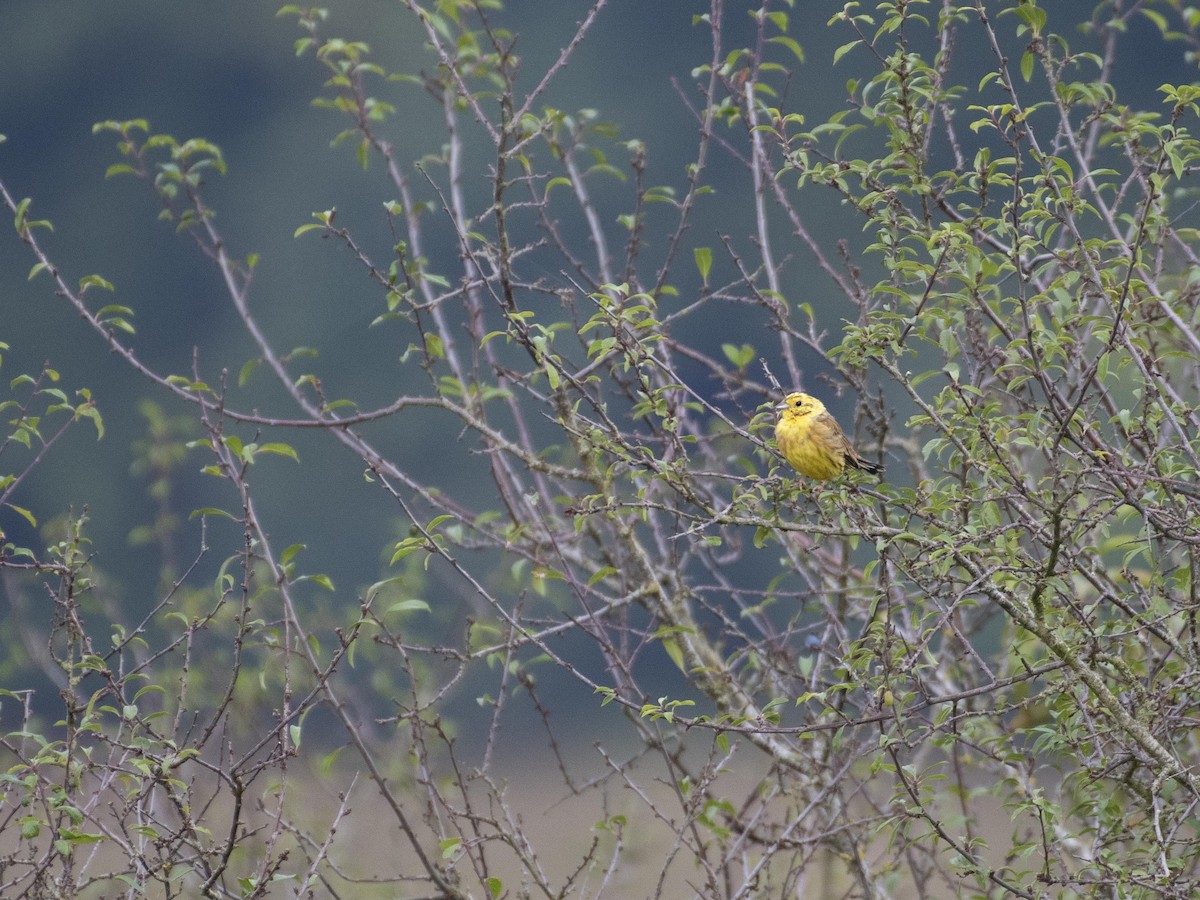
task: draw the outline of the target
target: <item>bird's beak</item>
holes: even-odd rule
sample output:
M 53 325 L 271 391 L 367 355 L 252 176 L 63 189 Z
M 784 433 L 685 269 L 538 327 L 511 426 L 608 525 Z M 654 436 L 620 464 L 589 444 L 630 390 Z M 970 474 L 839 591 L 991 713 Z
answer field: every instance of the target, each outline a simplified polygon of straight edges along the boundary
M 787 409 L 789 405 L 787 399 L 781 401 L 774 406 L 775 411 L 781 413 Z

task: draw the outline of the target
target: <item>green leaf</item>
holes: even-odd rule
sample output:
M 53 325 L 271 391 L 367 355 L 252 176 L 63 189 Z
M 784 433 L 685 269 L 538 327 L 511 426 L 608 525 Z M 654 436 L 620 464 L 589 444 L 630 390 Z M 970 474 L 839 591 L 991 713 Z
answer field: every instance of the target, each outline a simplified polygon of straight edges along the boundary
M 101 276 L 96 274 L 91 274 L 80 279 L 79 284 L 81 293 L 92 287 L 97 287 L 112 292 L 115 290 L 113 285 Z
M 445 352 L 444 343 L 439 336 L 431 332 L 427 332 L 424 337 L 427 354 L 435 359 L 441 359 L 445 358 Z
M 838 47 L 835 51 L 833 57 L 833 63 L 836 65 L 839 60 L 848 52 L 863 42 L 860 40 L 855 40 Z
M 618 574 L 618 570 L 611 566 L 604 566 L 592 575 L 589 579 L 587 583 L 589 587 L 609 576 L 614 574 Z
M 189 514 L 189 519 L 194 519 L 203 516 L 215 516 L 222 517 L 237 521 L 236 517 L 229 512 L 218 508 L 207 507 L 194 510 Z
M 410 598 L 404 600 L 398 601 L 387 608 L 386 613 L 406 613 L 415 611 L 426 612 L 431 612 L 431 607 L 427 602 L 418 598 Z
M 1020 70 L 1022 77 L 1025 82 L 1029 82 L 1032 77 L 1035 58 L 1031 50 L 1026 50 L 1022 56 L 1020 64 Z
M 76 408 L 76 418 L 86 418 L 91 420 L 97 431 L 97 440 L 104 438 L 104 426 L 102 417 L 98 409 L 89 402 Z
M 686 670 L 682 648 L 674 638 L 668 637 L 663 637 L 662 642 L 663 646 L 669 657 L 679 670 L 686 673 Z
M 373 583 L 367 590 L 365 594 L 366 603 L 371 603 L 381 590 L 385 587 L 392 584 L 398 584 L 404 582 L 404 576 L 396 576 Z
M 298 456 L 293 448 L 289 445 L 285 443 L 274 442 L 260 445 L 256 448 L 258 452 L 284 456 L 299 462 Z
M 5 502 L 4 506 L 12 510 L 25 519 L 32 526 L 36 528 L 37 526 L 37 521 L 35 516 L 29 510 L 11 503 Z
M 319 765 L 319 771 L 323 777 L 327 777 L 331 774 L 333 767 L 344 748 L 344 745 L 336 748 L 321 758 Z
M 785 35 L 778 35 L 768 39 L 768 42 L 779 44 L 788 48 L 800 63 L 805 62 L 805 55 L 801 46 L 797 41 L 790 37 Z
M 712 252 L 711 248 L 705 247 L 700 248 L 695 248 L 693 252 L 696 265 L 703 282 L 707 284 L 712 262 Z
M 722 345 L 722 350 L 727 359 L 740 370 L 744 370 L 754 359 L 756 354 L 755 348 L 748 344 L 743 344 L 740 348 L 728 343 Z
M 1047 11 L 1030 2 L 1020 2 L 1013 11 L 1028 24 L 1035 35 L 1040 35 L 1045 25 L 1047 18 Z
M 238 386 L 243 387 L 247 384 L 254 371 L 262 362 L 261 358 L 253 358 L 244 363 L 239 371 L 238 380 Z

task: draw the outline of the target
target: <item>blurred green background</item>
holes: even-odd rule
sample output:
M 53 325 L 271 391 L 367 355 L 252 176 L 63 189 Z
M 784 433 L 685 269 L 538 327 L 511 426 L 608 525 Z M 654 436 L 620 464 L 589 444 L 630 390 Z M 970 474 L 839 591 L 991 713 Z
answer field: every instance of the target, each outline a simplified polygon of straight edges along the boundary
M 116 285 L 110 301 L 135 308 L 134 350 L 157 371 L 188 374 L 196 351 L 202 378 L 216 384 L 226 368 L 232 382 L 255 350 L 239 324 L 214 266 L 158 216 L 157 202 L 145 185 L 129 177 L 105 179 L 105 169 L 119 158 L 111 134 L 92 135 L 93 122 L 146 117 L 153 132 L 210 139 L 222 148 L 230 172 L 211 176 L 204 192 L 233 255 L 260 254 L 250 305 L 277 348 L 318 346 L 321 356 L 308 367 L 319 374 L 329 397 L 351 397 L 364 409 L 387 403 L 405 389 L 399 359 L 414 336 L 401 325 L 367 327 L 382 310 L 382 296 L 343 246 L 292 233 L 331 206 L 372 256 L 386 265 L 391 241 L 381 209 L 395 195 L 376 158 L 363 172 L 349 146 L 329 146 L 345 121 L 310 104 L 322 91 L 323 69 L 293 52 L 300 30 L 271 3 L 130 0 L 114 4 L 5 0 L 0 15 L 0 176 L 17 198 L 33 197 L 32 216 L 55 224 L 42 243 L 72 282 L 96 272 Z M 38 370 L 45 361 L 62 373 L 61 388 L 91 388 L 108 427 L 102 442 L 89 427 L 76 427 L 13 498 L 45 521 L 69 508 L 90 510 L 97 566 L 113 579 L 107 590 L 131 609 L 148 609 L 159 597 L 159 551 L 152 545 L 131 545 L 130 532 L 155 516 L 146 476 L 131 471 L 131 447 L 147 430 L 137 401 L 154 397 L 172 415 L 191 413 L 112 357 L 42 278 L 26 281 L 34 259 L 12 232 L 0 242 L 0 339 L 11 344 L 0 378 Z M 613 0 L 542 103 L 572 111 L 591 107 L 621 128 L 609 162 L 628 172 L 619 142 L 638 137 L 648 145 L 648 183 L 684 188 L 684 166 L 695 157 L 696 124 L 683 99 L 699 100 L 691 72 L 711 57 L 708 28 L 691 20 L 709 6 L 696 0 Z M 300 455 L 305 490 L 297 492 L 294 464 L 277 460 L 253 473 L 277 547 L 305 541 L 304 569 L 330 575 L 344 603 L 386 572 L 381 552 L 402 529 L 393 508 L 336 443 L 319 434 L 287 433 L 263 438 L 293 442 Z M 792 10 L 793 30 L 808 56 L 777 102 L 816 121 L 843 107 L 846 78 L 871 75 L 860 58 L 832 65 L 833 50 L 850 37 L 824 25 L 842 4 L 801 2 Z M 412 17 L 396 1 L 334 0 L 325 35 L 365 40 L 386 69 L 416 71 L 434 66 Z M 590 6 L 561 0 L 518 0 L 496 18 L 517 34 L 526 90 L 539 80 Z M 435 416 L 412 415 L 366 429 L 420 480 L 455 479 L 466 460 Z M 718 249 L 723 233 L 744 249 L 752 231 L 751 192 L 744 170 L 716 148 L 707 176 L 717 192 L 698 207 L 689 240 Z M 418 87 L 375 81 L 371 90 L 399 108 L 384 130 L 403 162 L 437 151 L 443 139 L 441 110 Z M 1179 56 L 1158 52 L 1159 36 L 1144 23 L 1125 45 L 1115 75 L 1124 101 L 1157 107 L 1157 84 L 1188 80 L 1188 73 L 1153 68 Z M 834 336 L 844 309 L 798 243 L 777 248 L 796 301 L 810 301 Z M 768 345 L 760 326 L 727 309 L 690 326 L 685 338 L 718 357 L 720 343 Z M 865 240 L 854 217 L 827 194 L 814 194 L 804 207 L 826 242 Z M 262 372 L 243 390 L 234 390 L 237 405 L 287 417 L 295 412 Z M 183 466 L 174 504 L 178 513 L 220 502 L 191 461 Z M 751 42 L 756 2 L 727 4 L 726 50 Z M 607 224 L 632 207 L 630 184 L 599 183 L 596 200 Z M 40 539 L 20 516 L 0 509 L 0 526 L 17 545 L 40 547 Z M 196 553 L 199 524 L 185 521 L 177 542 L 183 565 Z M 467 189 L 477 210 L 488 203 L 488 174 L 482 163 Z M 452 269 L 455 247 L 442 235 L 425 249 L 435 272 L 441 256 Z M 586 240 L 579 221 L 566 220 L 563 232 L 581 248 Z M 686 291 L 692 267 L 685 259 L 677 286 Z M 651 231 L 651 251 L 661 251 L 665 237 Z M 713 281 L 727 264 L 718 250 Z M 956 64 L 969 70 L 973 59 L 961 53 Z
M 381 311 L 381 294 L 342 246 L 292 234 L 317 211 L 337 207 L 339 224 L 349 227 L 375 259 L 387 264 L 390 244 L 381 205 L 396 196 L 377 159 L 363 172 L 349 144 L 331 149 L 330 140 L 347 124 L 336 114 L 311 107 L 325 76 L 310 54 L 297 59 L 292 44 L 302 34 L 292 19 L 276 18 L 276 3 L 135 1 L 108 6 L 5 0 L 0 36 L 0 175 L 16 197 L 33 197 L 32 215 L 54 223 L 42 243 L 72 283 L 93 272 L 115 284 L 115 294 L 92 301 L 127 305 L 135 309 L 133 347 L 157 371 L 188 374 L 196 347 L 203 378 L 215 384 L 227 368 L 232 382 L 255 350 L 237 320 L 215 267 L 158 215 L 157 201 L 145 185 L 129 177 L 104 179 L 105 169 L 119 158 L 112 133 L 92 134 L 96 121 L 146 118 L 153 132 L 208 139 L 221 146 L 230 171 L 209 177 L 204 193 L 233 256 L 260 255 L 250 306 L 277 348 L 316 346 L 322 355 L 311 364 L 331 397 L 352 397 L 364 408 L 388 402 L 404 389 L 398 360 L 413 336 L 400 327 L 366 327 Z M 108 427 L 104 440 L 78 427 L 23 487 L 17 502 L 44 516 L 86 505 L 102 529 L 92 535 L 100 567 L 118 578 L 120 593 L 148 604 L 156 594 L 157 558 L 153 547 L 129 547 L 127 534 L 154 514 L 145 479 L 130 475 L 130 445 L 146 431 L 136 400 L 155 397 L 172 414 L 190 412 L 114 359 L 53 292 L 46 278 L 25 280 L 34 258 L 12 233 L 0 246 L 0 338 L 12 346 L 2 375 L 36 371 L 45 360 L 62 373 L 62 388 L 91 387 Z M 690 71 L 710 56 L 706 27 L 689 24 L 704 4 L 621 0 L 610 5 L 543 102 L 569 110 L 592 108 L 621 127 L 619 141 L 640 137 L 649 145 L 647 182 L 680 187 L 696 144 L 696 125 L 672 85 L 694 98 Z M 396 515 L 332 441 L 302 432 L 289 434 L 303 461 L 307 491 L 296 493 L 292 472 L 282 473 L 273 492 L 272 465 L 255 472 L 279 546 L 312 538 L 310 523 L 321 522 L 322 545 L 310 547 L 305 566 L 329 573 L 343 590 L 369 584 L 379 576 L 379 551 Z M 394 2 L 333 1 L 325 34 L 369 41 L 374 57 L 390 70 L 418 71 L 434 66 L 410 15 Z M 516 34 L 528 88 L 541 77 L 586 11 L 587 4 L 521 1 L 502 16 Z M 440 109 L 419 87 L 375 81 L 370 88 L 399 108 L 384 130 L 404 162 L 438 150 L 444 138 Z M 416 477 L 429 478 L 453 452 L 439 435 L 428 452 L 437 423 L 417 416 L 377 427 L 373 438 L 396 451 Z M 720 204 L 707 204 L 694 227 L 716 245 L 716 233 L 749 230 L 748 208 L 728 202 L 743 173 L 720 159 L 709 175 L 729 185 Z M 284 416 L 295 413 L 262 371 L 245 391 L 234 391 L 240 406 Z M 595 190 L 607 224 L 631 207 L 629 186 L 614 181 Z M 211 479 L 185 478 L 178 509 L 210 504 Z M 19 545 L 38 545 L 21 518 L 0 512 L 0 524 Z M 468 189 L 477 208 L 487 202 L 488 173 L 481 165 Z M 736 322 L 713 323 L 711 344 L 740 339 Z M 455 246 L 445 241 L 425 248 L 436 272 L 441 254 L 452 268 Z M 749 16 L 731 13 L 731 38 L 751 39 Z M 612 165 L 628 172 L 627 156 L 613 156 Z M 583 236 L 578 222 L 566 221 L 567 234 Z

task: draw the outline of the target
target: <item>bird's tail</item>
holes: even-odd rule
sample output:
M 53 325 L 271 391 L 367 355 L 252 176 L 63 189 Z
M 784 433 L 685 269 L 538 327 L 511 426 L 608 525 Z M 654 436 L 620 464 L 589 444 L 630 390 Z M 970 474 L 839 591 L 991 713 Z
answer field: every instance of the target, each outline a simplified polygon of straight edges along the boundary
M 883 468 L 880 464 L 868 461 L 856 456 L 850 456 L 847 461 L 854 467 L 858 469 L 874 475 L 878 475 L 882 472 Z

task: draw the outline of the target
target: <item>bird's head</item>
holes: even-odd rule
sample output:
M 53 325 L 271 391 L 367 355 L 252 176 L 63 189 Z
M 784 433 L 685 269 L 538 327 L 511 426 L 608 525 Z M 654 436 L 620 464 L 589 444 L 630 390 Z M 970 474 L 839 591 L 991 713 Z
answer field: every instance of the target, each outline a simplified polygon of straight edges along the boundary
M 782 415 L 793 417 L 802 417 L 823 412 L 825 408 L 821 401 L 807 394 L 800 392 L 792 392 L 787 395 L 783 401 L 776 405 L 776 410 Z

